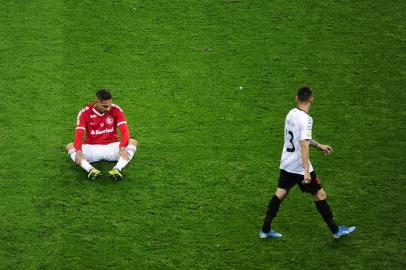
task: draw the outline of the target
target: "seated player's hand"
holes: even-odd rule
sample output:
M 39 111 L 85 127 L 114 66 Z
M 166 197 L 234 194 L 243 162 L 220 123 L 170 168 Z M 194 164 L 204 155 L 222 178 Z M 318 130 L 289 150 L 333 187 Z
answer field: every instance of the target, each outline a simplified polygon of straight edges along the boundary
M 77 151 L 76 154 L 75 159 L 75 163 L 79 165 L 81 165 L 81 162 L 83 158 L 84 160 L 84 156 L 82 152 L 81 151 Z
M 333 153 L 333 150 L 331 146 L 327 145 L 320 145 L 320 150 L 321 150 L 327 155 L 329 155 Z
M 119 151 L 120 157 L 126 160 L 129 160 L 130 158 L 128 153 L 125 147 L 121 147 Z

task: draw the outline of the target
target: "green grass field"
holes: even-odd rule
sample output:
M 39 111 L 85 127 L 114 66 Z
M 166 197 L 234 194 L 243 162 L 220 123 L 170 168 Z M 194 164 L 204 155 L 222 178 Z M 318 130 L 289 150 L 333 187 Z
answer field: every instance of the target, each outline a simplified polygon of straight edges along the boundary
M 281 1 L 249 0 L 177 1 L 3 0 L 0 9 L 0 91 L 2 100 L 0 142 L 0 269 L 352 269 L 405 269 L 405 225 L 406 221 L 405 185 L 406 181 L 406 91 L 405 1 Z M 358 231 L 349 238 L 333 240 L 309 196 L 295 188 L 282 206 L 274 225 L 285 237 L 279 240 L 259 240 L 258 235 L 266 205 L 276 188 L 285 114 L 293 107 L 296 89 L 304 84 L 311 85 L 315 92 L 315 102 L 310 112 L 314 119 L 313 135 L 316 140 L 333 145 L 336 153 L 327 157 L 313 150 L 311 154 L 312 161 L 329 196 L 329 202 L 339 223 L 358 226 Z M 136 157 L 125 170 L 125 180 L 115 184 L 105 176 L 96 182 L 87 182 L 85 172 L 73 164 L 62 148 L 73 139 L 77 112 L 91 100 L 99 87 L 111 88 L 115 100 L 126 112 L 132 134 L 140 143 Z M 106 172 L 114 164 L 102 163 L 95 166 Z

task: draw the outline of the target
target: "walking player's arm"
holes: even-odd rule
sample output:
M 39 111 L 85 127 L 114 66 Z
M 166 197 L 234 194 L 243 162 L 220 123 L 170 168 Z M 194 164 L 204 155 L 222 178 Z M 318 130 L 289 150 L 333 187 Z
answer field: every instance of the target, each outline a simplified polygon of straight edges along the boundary
M 308 140 L 300 140 L 301 154 L 302 162 L 304 170 L 304 183 L 308 183 L 312 180 L 311 179 L 309 168 L 309 147 L 310 141 Z
M 309 143 L 310 145 L 311 146 L 316 148 L 324 152 L 325 154 L 330 155 L 333 151 L 332 147 L 328 145 L 321 144 L 318 142 L 312 139 L 311 139 Z

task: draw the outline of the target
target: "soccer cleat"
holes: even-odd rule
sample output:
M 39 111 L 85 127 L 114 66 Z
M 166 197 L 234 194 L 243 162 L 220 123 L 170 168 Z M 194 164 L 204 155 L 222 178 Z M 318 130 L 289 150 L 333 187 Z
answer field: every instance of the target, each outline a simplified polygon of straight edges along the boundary
M 266 233 L 261 230 L 260 229 L 259 236 L 261 239 L 270 238 L 281 238 L 282 236 L 282 234 L 276 232 L 271 229 L 268 233 Z
M 333 233 L 333 237 L 337 239 L 343 236 L 349 235 L 355 231 L 356 229 L 356 227 L 354 226 L 350 227 L 340 226 L 339 227 L 338 231 L 334 234 Z
M 88 174 L 88 179 L 91 180 L 96 180 L 97 177 L 102 175 L 101 171 L 98 170 L 94 168 L 93 169 L 92 168 Z
M 113 169 L 109 171 L 109 176 L 113 178 L 113 180 L 121 180 L 123 177 L 122 172 L 121 174 L 120 170 L 116 169 Z

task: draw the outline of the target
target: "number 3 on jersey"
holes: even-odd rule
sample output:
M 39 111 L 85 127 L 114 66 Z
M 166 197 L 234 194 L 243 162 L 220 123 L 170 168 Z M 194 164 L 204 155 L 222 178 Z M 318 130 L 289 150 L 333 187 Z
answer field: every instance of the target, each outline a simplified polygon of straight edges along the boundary
M 286 130 L 287 134 L 291 135 L 290 136 L 290 140 L 289 140 L 291 144 L 292 147 L 287 147 L 287 152 L 293 152 L 295 151 L 295 147 L 293 142 L 294 136 L 292 131 L 288 130 Z

